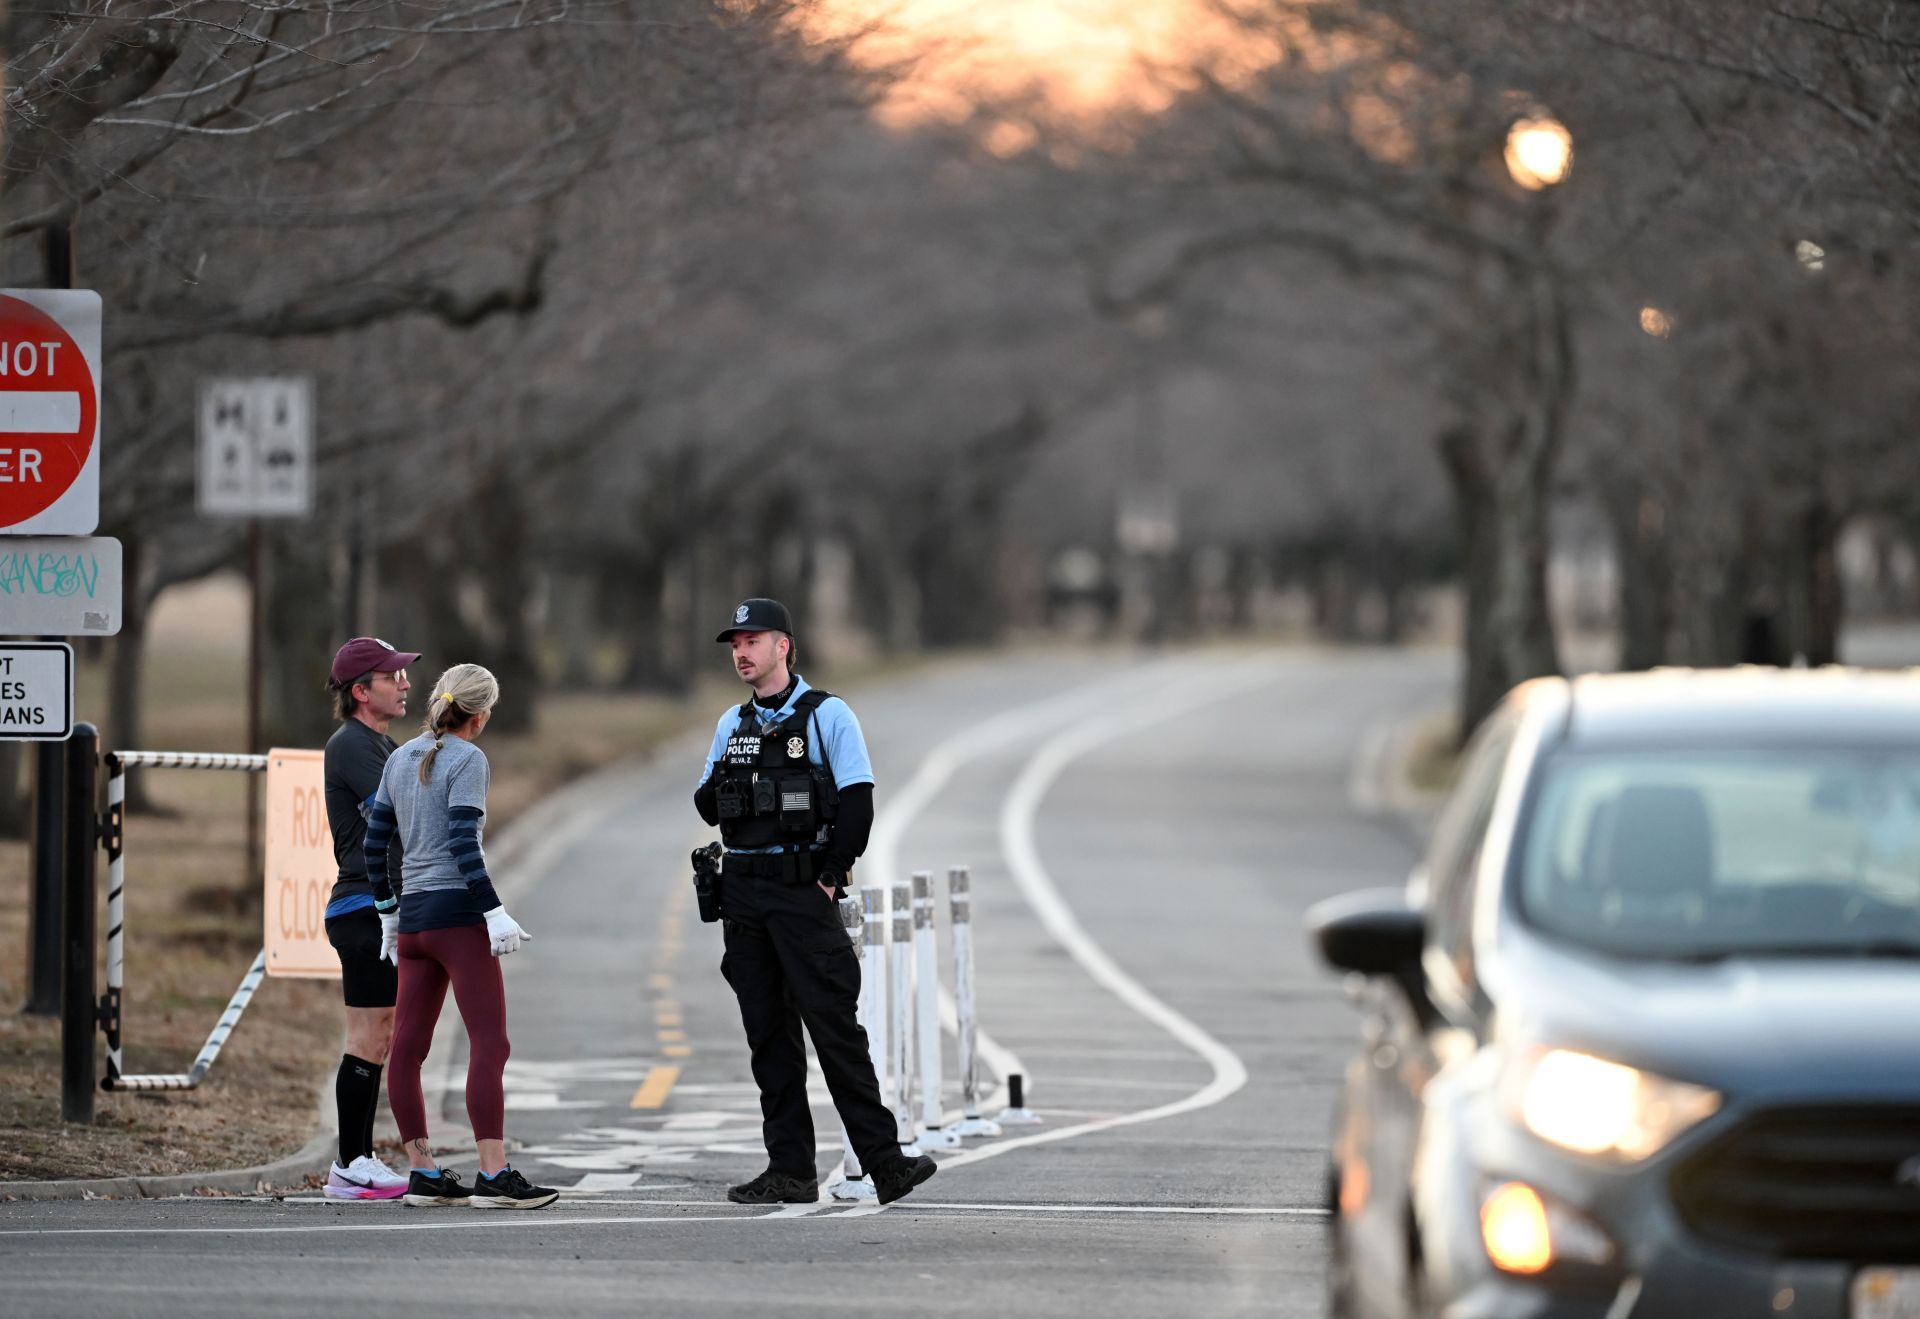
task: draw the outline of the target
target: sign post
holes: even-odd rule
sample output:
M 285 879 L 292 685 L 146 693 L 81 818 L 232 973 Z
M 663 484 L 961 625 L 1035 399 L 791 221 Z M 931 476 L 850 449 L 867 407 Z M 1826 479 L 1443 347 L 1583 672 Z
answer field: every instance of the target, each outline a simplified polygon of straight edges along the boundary
M 313 424 L 312 380 L 302 377 L 213 378 L 203 383 L 199 399 L 197 506 L 202 516 L 236 516 L 248 518 L 248 556 L 250 588 L 246 749 L 251 754 L 260 751 L 260 704 L 259 685 L 261 562 L 259 517 L 307 517 L 312 510 Z M 247 852 L 249 867 L 260 857 L 258 797 L 249 790 Z
M 63 225 L 46 227 L 49 289 L 0 290 L 0 535 L 89 536 L 98 524 L 102 304 L 97 292 L 72 290 L 70 235 Z M 49 1014 L 59 1009 L 60 886 L 62 881 L 66 776 L 65 749 L 48 738 L 35 752 L 35 823 L 32 846 L 31 991 L 25 1011 Z M 0 635 L 64 634 L 68 629 L 40 627 L 14 600 L 0 598 Z

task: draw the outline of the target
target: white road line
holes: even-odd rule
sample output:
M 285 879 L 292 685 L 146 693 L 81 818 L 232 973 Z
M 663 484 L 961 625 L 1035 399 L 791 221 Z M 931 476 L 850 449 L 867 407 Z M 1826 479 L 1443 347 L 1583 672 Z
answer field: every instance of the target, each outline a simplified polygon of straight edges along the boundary
M 978 758 L 1001 751 L 1058 724 L 1109 707 L 1143 684 L 1154 685 L 1167 670 L 1192 662 L 1168 660 L 1101 682 L 1078 687 L 1067 693 L 1010 709 L 942 742 L 921 760 L 912 777 L 897 793 L 891 794 L 875 821 L 863 860 L 866 873 L 877 875 L 888 885 L 904 875 L 899 865 L 898 851 L 910 825 L 962 768 Z M 982 1098 L 982 1110 L 1003 1106 L 1009 1101 L 1005 1077 L 1028 1071 L 1020 1059 L 983 1029 L 977 1029 L 976 1043 L 980 1059 L 999 1082 L 994 1094 Z M 944 985 L 939 993 L 943 1029 L 950 1034 L 957 1029 L 955 1006 Z M 931 862 L 915 868 L 934 868 Z
M 1034 819 L 1049 788 L 1073 760 L 1104 743 L 1213 704 L 1241 699 L 1269 664 L 1261 661 L 1224 668 L 1200 683 L 1189 680 L 1167 684 L 1156 697 L 1140 702 L 1146 719 L 1079 722 L 1049 740 L 1029 759 L 1004 800 L 1000 821 L 1002 847 L 1014 879 L 1048 931 L 1096 982 L 1200 1056 L 1213 1069 L 1213 1080 L 1184 1098 L 1151 1108 L 1007 1139 L 944 1158 L 943 1167 L 961 1166 L 1023 1148 L 1170 1117 L 1218 1104 L 1245 1085 L 1248 1072 L 1237 1054 L 1151 992 L 1116 964 L 1081 926 L 1040 859 L 1034 839 Z
M 993 1203 L 896 1201 L 900 1207 L 917 1212 L 929 1210 L 1017 1213 L 1139 1215 L 1236 1216 L 1321 1218 L 1328 1215 L 1329 1210 L 1319 1207 L 1181 1206 Z
M 1272 1219 L 1320 1219 L 1328 1211 L 1310 1206 L 1247 1206 L 1243 1204 L 981 1204 L 960 1200 L 900 1200 L 888 1206 L 870 1204 L 836 1212 L 834 1204 L 789 1204 L 769 1213 L 662 1213 L 627 1215 L 616 1213 L 557 1213 L 540 1217 L 546 1227 L 617 1227 L 623 1223 L 768 1223 L 777 1219 L 869 1217 L 882 1210 L 909 1210 L 915 1213 L 1027 1213 L 1129 1215 L 1140 1217 L 1268 1217 Z M 478 1221 L 427 1221 L 423 1223 L 271 1223 L 238 1227 L 0 1227 L 0 1236 L 213 1236 L 280 1235 L 287 1233 L 444 1233 L 530 1222 L 528 1215 L 503 1215 Z M 554 1208 L 606 1208 L 622 1203 L 656 1210 L 712 1208 L 712 1200 L 598 1200 L 556 1203 Z M 301 1200 L 285 1202 L 339 1207 L 336 1200 Z M 244 1196 L 242 1202 L 264 1201 L 266 1196 Z
M 506 1227 L 513 1223 L 533 1223 L 535 1214 L 503 1214 L 481 1220 L 477 1210 L 472 1217 L 477 1221 L 387 1222 L 320 1224 L 315 1223 L 236 1226 L 42 1228 L 20 1229 L 0 1228 L 0 1237 L 74 1235 L 232 1235 L 334 1232 L 468 1230 Z M 696 1222 L 754 1222 L 772 1215 L 756 1214 L 694 1215 L 565 1217 L 567 1226 Z M 550 1227 L 556 1220 L 550 1217 L 544 1220 Z M 659 1201 L 641 1202 L 659 1206 Z

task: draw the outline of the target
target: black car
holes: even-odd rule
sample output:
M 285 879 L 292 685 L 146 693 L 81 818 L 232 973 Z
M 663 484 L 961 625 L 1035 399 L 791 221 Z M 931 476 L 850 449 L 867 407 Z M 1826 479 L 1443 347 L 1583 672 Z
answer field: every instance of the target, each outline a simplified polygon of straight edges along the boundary
M 1515 691 L 1473 738 L 1422 865 L 1406 887 L 1344 895 L 1316 906 L 1308 921 L 1324 959 L 1344 971 L 1365 1015 L 1361 1048 L 1345 1070 L 1329 1175 L 1331 1312 L 1337 1316 L 1830 1317 L 1920 1319 L 1920 676 L 1828 669 L 1663 672 L 1535 681 Z

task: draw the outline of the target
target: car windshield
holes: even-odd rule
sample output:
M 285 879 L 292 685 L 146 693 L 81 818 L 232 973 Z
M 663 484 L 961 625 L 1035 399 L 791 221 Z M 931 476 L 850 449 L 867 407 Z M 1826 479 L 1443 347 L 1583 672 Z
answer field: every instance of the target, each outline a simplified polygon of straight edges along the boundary
M 1525 918 L 1549 934 L 1609 953 L 1659 958 L 1710 959 L 1735 956 L 1827 956 L 1920 957 L 1920 752 L 1779 747 L 1708 751 L 1562 751 L 1547 762 L 1516 852 L 1520 901 Z

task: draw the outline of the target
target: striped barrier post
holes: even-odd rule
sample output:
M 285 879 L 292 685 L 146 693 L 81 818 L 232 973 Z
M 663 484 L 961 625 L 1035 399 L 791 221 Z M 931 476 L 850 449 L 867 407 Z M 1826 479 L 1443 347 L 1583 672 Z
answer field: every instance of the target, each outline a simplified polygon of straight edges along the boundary
M 978 1058 L 976 1048 L 977 1019 L 970 903 L 970 876 L 968 868 L 960 865 L 949 869 L 948 888 L 954 961 L 954 987 L 959 1075 L 962 1101 L 962 1118 L 945 1129 L 957 1138 L 998 1136 L 1002 1132 L 998 1124 L 981 1116 L 979 1106 Z
M 918 870 L 912 874 L 913 932 L 917 1003 L 918 1070 L 921 1111 L 919 1142 L 923 1149 L 950 1149 L 960 1146 L 960 1136 L 947 1132 L 944 1126 L 941 1029 L 939 1015 L 939 977 L 932 873 Z
M 107 1070 L 100 1087 L 112 1091 L 162 1091 L 195 1089 L 206 1076 L 265 975 L 265 948 L 256 956 L 187 1073 L 124 1075 L 122 1004 L 124 987 L 125 904 L 124 814 L 126 769 L 133 766 L 265 772 L 269 757 L 259 754 L 124 751 L 107 753 L 107 815 L 101 841 L 108 853 L 107 991 L 100 1001 L 100 1021 L 107 1038 Z
M 834 1200 L 854 1201 L 875 1199 L 877 1192 L 865 1176 L 857 1154 L 852 1145 L 850 1136 L 843 1130 L 843 1179 L 832 1186 L 831 1195 Z M 856 958 L 860 957 L 866 926 L 860 901 L 849 895 L 839 899 L 838 908 L 842 924 L 854 948 Z M 866 1025 L 864 976 L 860 1020 Z
M 104 757 L 107 771 L 107 812 L 103 842 L 108 855 L 107 948 L 106 991 L 102 1006 L 102 1025 L 107 1042 L 105 1089 L 116 1089 L 123 1069 L 121 1012 L 124 976 L 124 840 L 125 764 L 119 752 L 110 752 Z
M 861 962 L 862 977 L 859 1016 L 867 1035 L 869 1055 L 884 1102 L 891 1112 L 894 1108 L 888 1036 L 887 982 L 888 978 L 886 889 L 877 885 L 866 885 L 860 891 L 864 922 Z
M 903 1154 L 916 1158 L 921 1152 L 915 1138 L 915 1129 L 910 1107 L 913 1048 L 911 1025 L 913 985 L 913 950 L 911 920 L 911 891 L 909 883 L 901 882 L 891 886 L 891 937 L 888 954 L 892 973 L 889 1043 L 893 1076 L 892 1102 L 896 1120 L 897 1138 Z

